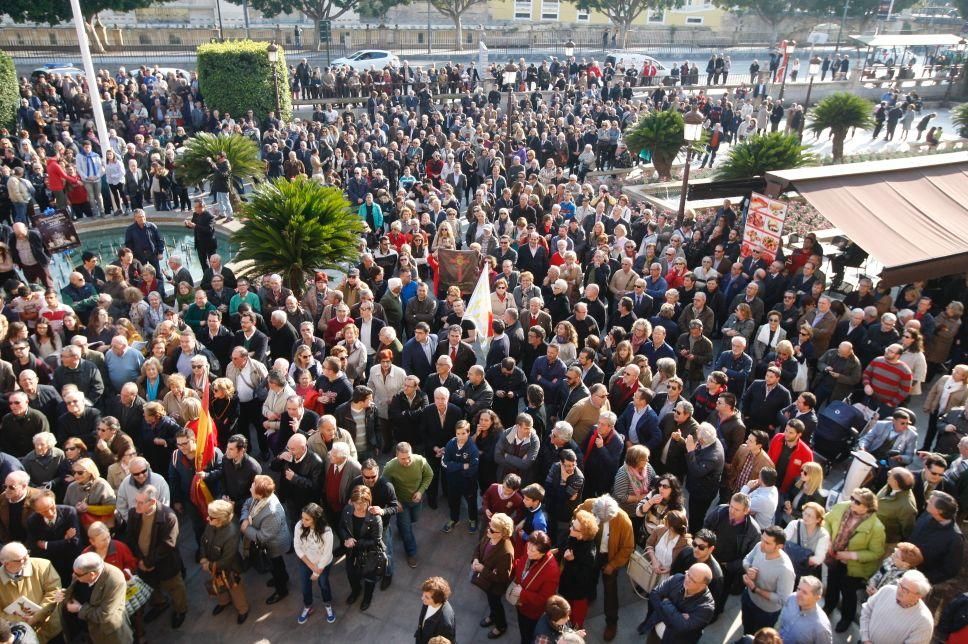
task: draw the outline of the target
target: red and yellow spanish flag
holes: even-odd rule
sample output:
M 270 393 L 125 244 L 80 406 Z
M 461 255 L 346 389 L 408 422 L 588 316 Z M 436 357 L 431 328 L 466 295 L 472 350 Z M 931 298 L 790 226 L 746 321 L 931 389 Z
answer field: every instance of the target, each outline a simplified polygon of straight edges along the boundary
M 206 483 L 199 473 L 204 472 L 214 458 L 217 441 L 217 430 L 209 412 L 210 386 L 207 381 L 202 396 L 202 407 L 195 431 L 196 436 L 195 473 L 191 486 L 191 500 L 198 510 L 203 519 L 207 519 L 207 506 L 215 498 Z

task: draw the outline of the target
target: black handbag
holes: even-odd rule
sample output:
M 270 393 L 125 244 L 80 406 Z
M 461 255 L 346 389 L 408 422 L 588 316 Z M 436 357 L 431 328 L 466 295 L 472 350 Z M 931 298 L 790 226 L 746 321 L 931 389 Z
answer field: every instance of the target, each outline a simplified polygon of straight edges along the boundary
M 250 546 L 248 561 L 251 567 L 260 573 L 269 573 L 272 569 L 272 563 L 268 545 L 260 542 L 253 542 Z

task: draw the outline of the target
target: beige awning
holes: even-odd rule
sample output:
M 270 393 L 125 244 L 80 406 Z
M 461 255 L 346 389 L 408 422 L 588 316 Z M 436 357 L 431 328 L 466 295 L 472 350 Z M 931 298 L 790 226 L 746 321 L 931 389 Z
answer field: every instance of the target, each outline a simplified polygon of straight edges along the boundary
M 968 271 L 968 151 L 920 157 L 799 169 L 767 173 L 767 182 L 782 190 L 795 189 L 828 220 L 884 266 L 880 278 L 893 285 Z

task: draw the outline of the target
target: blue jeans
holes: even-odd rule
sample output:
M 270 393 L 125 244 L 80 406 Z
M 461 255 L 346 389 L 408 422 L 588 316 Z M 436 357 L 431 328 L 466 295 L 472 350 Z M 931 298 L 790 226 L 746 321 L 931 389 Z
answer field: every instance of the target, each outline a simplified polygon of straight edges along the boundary
M 391 521 L 386 521 L 382 539 L 385 547 L 387 558 L 387 566 L 385 576 L 392 577 L 393 573 L 393 525 Z
M 303 596 L 303 603 L 305 607 L 309 607 L 313 605 L 312 570 L 305 563 L 299 560 L 298 565 L 301 583 L 301 587 Z M 328 605 L 332 603 L 332 595 L 330 587 L 329 578 L 330 570 L 331 566 L 327 566 L 320 575 L 317 581 L 324 603 Z
M 767 612 L 755 605 L 750 597 L 750 591 L 744 588 L 741 598 L 742 615 L 743 633 L 753 635 L 760 629 L 766 627 L 773 627 L 776 623 L 781 611 L 771 612 Z
M 13 203 L 14 222 L 18 222 L 28 224 L 28 219 L 27 215 L 28 203 Z
M 410 502 L 401 502 L 402 509 L 397 515 L 397 526 L 400 531 L 405 550 L 407 556 L 415 556 L 417 551 L 417 547 L 412 525 L 419 519 L 421 504 Z
M 230 199 L 229 192 L 216 192 L 215 194 L 216 200 L 218 204 L 222 215 L 231 218 L 234 214 Z

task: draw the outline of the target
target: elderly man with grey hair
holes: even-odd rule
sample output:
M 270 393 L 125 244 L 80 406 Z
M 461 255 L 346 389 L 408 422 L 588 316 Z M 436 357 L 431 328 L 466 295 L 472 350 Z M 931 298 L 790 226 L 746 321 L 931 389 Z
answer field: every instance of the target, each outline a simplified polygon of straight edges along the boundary
M 4 616 L 10 621 L 37 628 L 36 639 L 23 639 L 18 642 L 39 641 L 47 642 L 61 633 L 61 621 L 58 606 L 58 595 L 62 585 L 59 575 L 48 560 L 40 558 L 31 558 L 27 548 L 20 542 L 15 541 L 5 544 L 0 551 L 0 601 L 5 606 L 10 606 L 23 597 L 39 606 L 40 610 L 35 613 L 16 611 Z
M 105 390 L 105 385 L 100 370 L 93 362 L 83 359 L 83 350 L 72 344 L 61 348 L 61 364 L 55 370 L 53 375 L 52 384 L 58 392 L 62 392 L 65 384 L 75 384 L 88 398 L 95 405 L 100 402 Z
M 147 460 L 141 456 L 137 456 L 130 461 L 128 467 L 128 475 L 123 478 L 116 492 L 116 518 L 119 523 L 126 521 L 130 509 L 135 508 L 135 498 L 148 484 L 156 488 L 158 492 L 157 500 L 164 506 L 170 506 L 170 489 L 165 477 L 152 471 Z
M 685 438 L 687 474 L 685 487 L 689 494 L 688 515 L 690 519 L 690 532 L 694 534 L 702 526 L 703 520 L 710 505 L 717 496 L 725 465 L 725 452 L 722 442 L 718 439 L 716 427 L 704 422 L 699 424 L 695 437 L 689 435 Z
M 610 411 L 601 411 L 598 422 L 581 444 L 581 453 L 585 455 L 582 471 L 585 475 L 585 483 L 582 495 L 587 498 L 606 493 L 612 489 L 615 476 L 622 463 L 621 457 L 624 450 L 624 437 L 614 430 L 617 420 L 616 414 Z
M 323 492 L 322 501 L 330 525 L 337 525 L 342 511 L 348 502 L 352 491 L 352 483 L 361 473 L 361 467 L 358 461 L 350 456 L 349 444 L 342 442 L 335 442 L 329 450 L 324 472 L 320 480 L 320 486 Z M 314 498 L 318 498 L 317 491 Z
M 606 494 L 599 497 L 586 499 L 579 508 L 592 513 L 600 523 L 601 543 L 607 542 L 607 546 L 600 549 L 597 555 L 596 577 L 600 572 L 604 589 L 604 609 L 606 625 L 603 636 L 604 641 L 611 641 L 616 637 L 618 620 L 618 591 L 617 578 L 619 570 L 627 565 L 635 546 L 634 532 L 631 519 L 611 495 Z
M 89 552 L 79 555 L 75 560 L 73 566 L 74 581 L 66 591 L 64 599 L 64 608 L 67 613 L 74 615 L 86 624 L 90 640 L 99 644 L 129 644 L 134 641 L 131 627 L 125 607 L 127 586 L 123 572 L 114 566 L 104 562 L 96 552 Z M 81 592 L 81 585 L 90 586 Z M 86 598 L 79 601 L 79 597 Z
M 923 601 L 930 591 L 931 586 L 924 574 L 917 570 L 909 570 L 901 576 L 896 585 L 886 585 L 868 599 L 862 608 L 860 620 L 860 641 L 865 643 L 884 644 L 903 644 L 909 642 L 929 642 L 932 638 L 934 623 L 931 611 Z
M 324 473 L 324 464 L 318 455 L 309 449 L 306 436 L 300 432 L 289 437 L 283 450 L 270 462 L 269 468 L 280 475 L 278 486 L 277 495 L 286 508 L 290 527 L 298 520 L 303 507 L 309 503 L 318 501 Z M 331 449 L 330 460 L 334 460 Z

